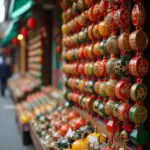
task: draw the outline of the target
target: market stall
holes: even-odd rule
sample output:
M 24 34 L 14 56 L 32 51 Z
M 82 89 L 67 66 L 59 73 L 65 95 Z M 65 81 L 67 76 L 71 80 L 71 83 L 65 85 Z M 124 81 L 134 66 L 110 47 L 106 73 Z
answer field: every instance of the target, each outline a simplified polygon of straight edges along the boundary
M 37 150 L 105 150 L 149 150 L 149 108 L 148 96 L 149 80 L 149 71 L 148 67 L 149 63 L 149 53 L 147 49 L 149 46 L 148 40 L 149 32 L 149 18 L 145 18 L 148 11 L 148 2 L 140 0 L 60 0 L 51 4 L 46 1 L 37 2 L 32 6 L 33 11 L 26 24 L 29 27 L 22 26 L 22 33 L 26 39 L 27 46 L 26 51 L 26 73 L 19 77 L 10 79 L 9 85 L 12 92 L 17 97 L 23 97 L 23 101 L 19 100 L 20 103 L 16 105 L 16 109 L 17 119 L 22 126 L 26 124 L 30 133 L 34 145 Z M 42 85 L 49 85 L 53 86 L 42 87 Z M 61 90 L 57 90 L 58 86 Z

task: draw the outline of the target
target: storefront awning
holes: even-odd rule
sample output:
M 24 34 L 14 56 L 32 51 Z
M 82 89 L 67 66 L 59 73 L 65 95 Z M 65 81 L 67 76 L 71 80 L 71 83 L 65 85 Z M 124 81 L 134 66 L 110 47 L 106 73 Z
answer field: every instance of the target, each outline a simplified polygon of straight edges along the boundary
M 13 38 L 16 36 L 17 36 L 18 24 L 18 19 L 11 21 L 8 28 L 5 33 L 3 40 L 1 42 L 2 47 L 3 46 L 9 43 L 12 39 Z
M 10 14 L 10 18 L 13 19 L 19 18 L 22 14 L 26 13 L 32 6 L 34 4 L 33 0 L 12 0 L 9 13 Z

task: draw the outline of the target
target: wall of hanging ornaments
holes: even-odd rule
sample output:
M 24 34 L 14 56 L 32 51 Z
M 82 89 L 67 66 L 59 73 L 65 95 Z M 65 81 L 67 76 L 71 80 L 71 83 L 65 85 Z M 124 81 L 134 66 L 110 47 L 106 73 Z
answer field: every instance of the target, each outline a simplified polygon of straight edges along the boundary
M 148 71 L 148 63 L 144 56 L 144 51 L 147 47 L 148 41 L 147 35 L 144 31 L 143 26 L 145 22 L 145 9 L 142 0 L 66 0 L 61 0 L 60 4 L 63 10 L 62 15 L 63 24 L 62 29 L 63 36 L 62 41 L 63 48 L 62 55 L 64 62 L 62 69 L 66 76 L 65 84 L 67 88 L 65 95 L 66 99 L 74 102 L 75 106 L 89 112 L 90 115 L 95 116 L 104 120 L 104 123 L 107 129 L 111 134 L 110 141 L 110 147 L 116 150 L 116 149 L 129 147 L 130 143 L 141 150 L 148 140 L 148 134 L 143 125 L 147 118 L 147 109 L 144 105 L 144 101 L 147 95 L 147 88 L 143 81 L 144 77 Z

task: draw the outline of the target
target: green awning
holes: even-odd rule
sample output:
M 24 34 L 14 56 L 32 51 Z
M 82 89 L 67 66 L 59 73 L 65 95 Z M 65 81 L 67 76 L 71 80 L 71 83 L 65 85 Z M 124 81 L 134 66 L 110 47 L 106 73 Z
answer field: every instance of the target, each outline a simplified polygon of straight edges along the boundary
M 6 30 L 4 38 L 1 42 L 1 43 L 3 46 L 9 43 L 12 39 L 13 38 L 16 36 L 17 36 L 18 24 L 18 19 L 14 20 L 9 24 L 9 26 L 7 30 Z
M 12 0 L 9 13 L 10 14 L 10 18 L 13 19 L 18 18 L 23 14 L 27 12 L 32 6 L 34 4 L 33 0 Z

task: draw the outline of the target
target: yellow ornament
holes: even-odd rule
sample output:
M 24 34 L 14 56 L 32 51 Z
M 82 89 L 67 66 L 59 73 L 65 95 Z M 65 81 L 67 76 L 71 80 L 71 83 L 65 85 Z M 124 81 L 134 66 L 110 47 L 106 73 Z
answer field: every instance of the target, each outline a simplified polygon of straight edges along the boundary
M 83 140 L 79 140 L 75 141 L 72 145 L 72 150 L 85 150 L 87 147 L 87 145 L 85 141 Z
M 110 31 L 108 26 L 106 22 L 104 21 L 102 21 L 99 25 L 99 31 L 100 35 L 102 35 L 104 37 L 108 37 L 110 35 Z
M 23 125 L 24 124 L 28 123 L 30 121 L 30 117 L 26 115 L 23 114 L 22 116 L 21 114 L 20 121 Z
M 63 24 L 61 29 L 63 34 L 67 34 L 67 25 L 64 24 L 64 26 Z
M 91 133 L 93 134 L 89 134 L 86 138 L 86 144 L 88 144 L 91 138 L 91 137 L 95 137 L 96 139 L 100 138 L 101 134 L 102 133 Z

